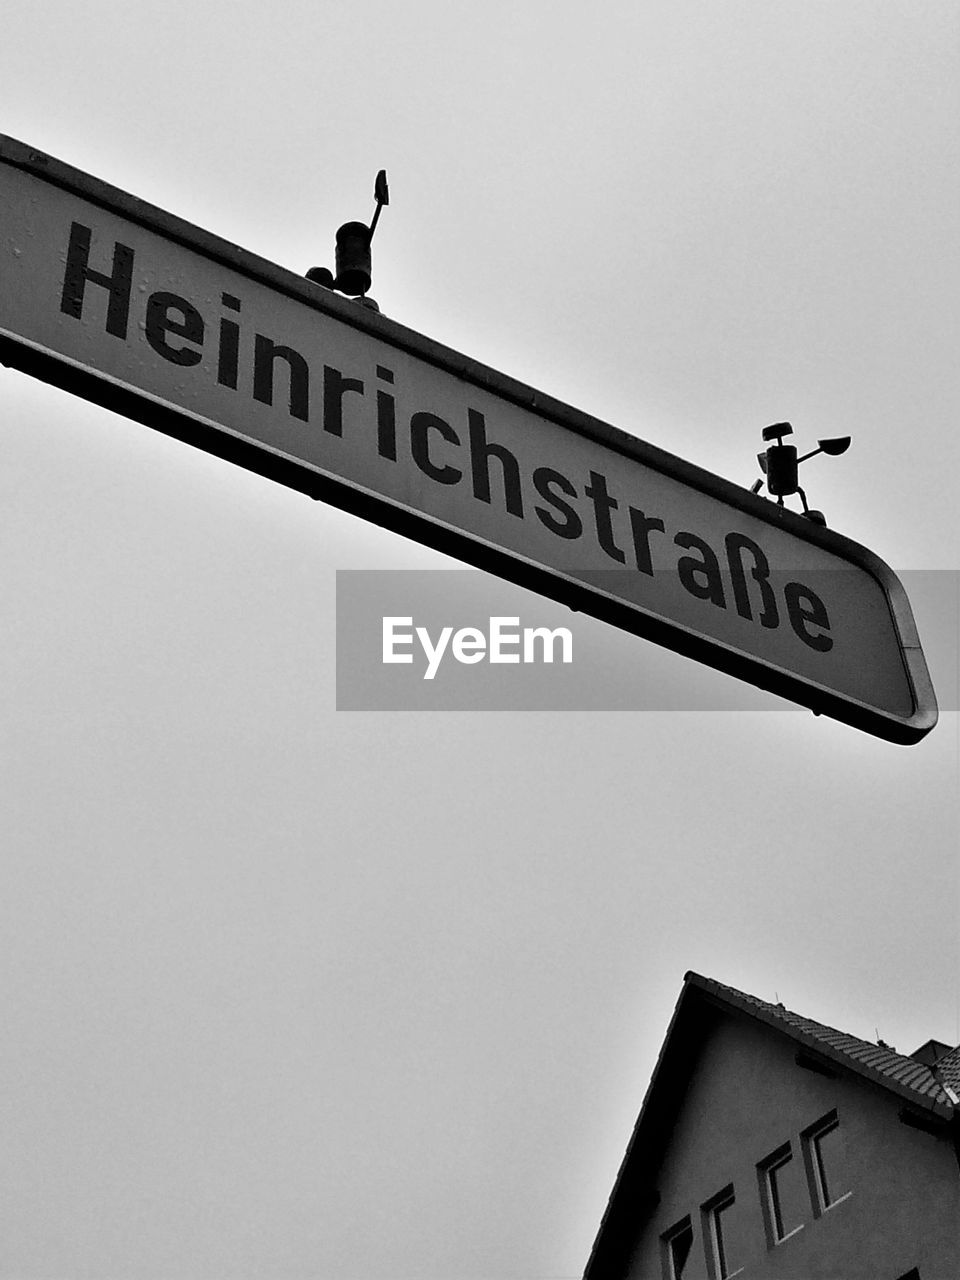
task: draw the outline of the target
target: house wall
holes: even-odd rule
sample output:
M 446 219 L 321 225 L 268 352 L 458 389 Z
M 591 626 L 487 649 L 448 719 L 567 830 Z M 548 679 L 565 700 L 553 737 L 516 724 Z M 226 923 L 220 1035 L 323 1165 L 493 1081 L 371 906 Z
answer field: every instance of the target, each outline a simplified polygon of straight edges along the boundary
M 894 1280 L 917 1266 L 921 1280 L 956 1280 L 960 1275 L 960 1170 L 952 1141 L 905 1126 L 897 1116 L 904 1102 L 888 1091 L 841 1070 L 833 1080 L 796 1065 L 796 1042 L 746 1018 L 721 1015 L 703 1048 L 656 1184 L 662 1199 L 648 1224 L 638 1224 L 639 1238 L 626 1274 L 632 1280 L 663 1280 L 661 1235 L 688 1214 L 695 1238 L 682 1280 L 717 1280 L 708 1265 L 700 1206 L 732 1182 L 737 1200 L 724 1217 L 729 1267 L 747 1280 Z M 836 1189 L 850 1193 L 816 1217 L 801 1152 L 801 1133 L 836 1108 L 840 1129 L 824 1147 Z M 772 1247 L 765 1227 L 757 1165 L 789 1140 L 793 1159 L 783 1174 L 784 1193 L 799 1230 Z

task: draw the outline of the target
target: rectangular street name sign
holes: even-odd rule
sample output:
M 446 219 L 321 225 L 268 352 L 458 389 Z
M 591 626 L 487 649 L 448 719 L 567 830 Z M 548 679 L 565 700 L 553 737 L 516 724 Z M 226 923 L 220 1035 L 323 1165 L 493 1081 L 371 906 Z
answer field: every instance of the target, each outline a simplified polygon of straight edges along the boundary
M 891 569 L 863 547 L 417 334 L 392 321 L 13 140 L 0 137 L 0 360 L 101 405 L 824 714 L 897 743 L 915 743 L 937 723 L 936 703 L 906 595 Z

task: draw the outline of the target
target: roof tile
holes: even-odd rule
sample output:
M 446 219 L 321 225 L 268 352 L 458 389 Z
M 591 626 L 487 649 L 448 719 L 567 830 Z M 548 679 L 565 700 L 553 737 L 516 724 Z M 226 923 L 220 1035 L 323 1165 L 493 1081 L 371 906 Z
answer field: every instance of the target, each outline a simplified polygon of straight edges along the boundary
M 960 1046 L 937 1061 L 935 1071 L 911 1058 L 887 1047 L 863 1040 L 787 1010 L 782 1004 L 773 1004 L 710 979 L 691 974 L 699 986 L 741 1007 L 748 1012 L 755 1011 L 801 1035 L 815 1048 L 817 1044 L 828 1046 L 842 1056 L 858 1063 L 882 1080 L 894 1081 L 923 1099 L 951 1107 L 957 1105 L 944 1089 L 946 1083 L 955 1093 L 960 1091 Z
M 960 1092 L 960 1045 L 949 1053 L 940 1058 L 936 1064 L 936 1071 L 941 1081 L 952 1088 L 956 1092 Z

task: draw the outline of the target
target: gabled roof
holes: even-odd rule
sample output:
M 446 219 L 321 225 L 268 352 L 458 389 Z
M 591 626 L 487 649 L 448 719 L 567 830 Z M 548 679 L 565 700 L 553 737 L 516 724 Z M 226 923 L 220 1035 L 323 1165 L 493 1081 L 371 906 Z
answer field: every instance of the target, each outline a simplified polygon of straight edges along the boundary
M 615 1272 L 622 1248 L 635 1231 L 638 1218 L 655 1207 L 657 1196 L 651 1180 L 660 1154 L 665 1148 L 690 1077 L 692 1065 L 715 1017 L 732 1014 L 753 1018 L 796 1042 L 798 1056 L 821 1069 L 850 1072 L 896 1094 L 915 1111 L 925 1112 L 932 1123 L 948 1123 L 960 1117 L 960 1047 L 950 1050 L 929 1066 L 882 1044 L 868 1042 L 787 1010 L 782 1004 L 765 1001 L 693 972 L 688 972 L 591 1254 L 583 1280 L 605 1280 Z
M 934 1065 L 938 1059 L 952 1052 L 953 1046 L 935 1039 L 930 1039 L 911 1053 L 911 1057 L 917 1061 L 930 1066 Z

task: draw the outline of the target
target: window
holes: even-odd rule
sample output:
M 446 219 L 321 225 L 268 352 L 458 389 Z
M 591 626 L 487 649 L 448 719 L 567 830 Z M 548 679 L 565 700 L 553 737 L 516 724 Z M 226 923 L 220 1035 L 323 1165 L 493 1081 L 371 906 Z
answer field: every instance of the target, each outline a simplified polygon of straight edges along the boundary
M 688 1216 L 662 1236 L 662 1245 L 663 1267 L 665 1280 L 683 1280 L 693 1243 L 692 1219 Z
M 802 1134 L 804 1146 L 804 1156 L 814 1213 L 816 1217 L 851 1194 L 846 1185 L 845 1146 L 836 1111 L 832 1111 Z
M 773 1247 L 802 1228 L 802 1215 L 803 1175 L 794 1161 L 790 1143 L 785 1143 L 758 1166 L 761 1199 L 769 1247 Z
M 702 1207 L 707 1255 L 708 1269 L 712 1280 L 726 1280 L 740 1269 L 732 1266 L 730 1253 L 730 1235 L 729 1228 L 731 1217 L 730 1212 L 735 1202 L 734 1190 L 731 1184 Z

